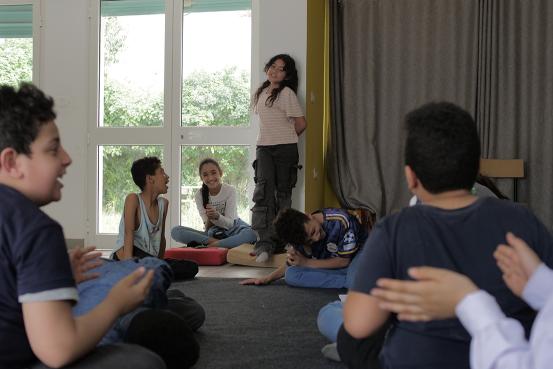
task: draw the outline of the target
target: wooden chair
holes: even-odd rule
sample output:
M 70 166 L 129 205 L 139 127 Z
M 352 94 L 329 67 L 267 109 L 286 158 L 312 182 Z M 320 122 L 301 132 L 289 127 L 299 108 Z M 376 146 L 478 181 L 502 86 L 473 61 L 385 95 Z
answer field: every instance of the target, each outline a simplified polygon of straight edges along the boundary
M 513 178 L 513 201 L 517 202 L 517 182 L 519 178 L 525 178 L 524 167 L 524 161 L 521 159 L 480 159 L 480 174 L 487 177 L 496 178 Z

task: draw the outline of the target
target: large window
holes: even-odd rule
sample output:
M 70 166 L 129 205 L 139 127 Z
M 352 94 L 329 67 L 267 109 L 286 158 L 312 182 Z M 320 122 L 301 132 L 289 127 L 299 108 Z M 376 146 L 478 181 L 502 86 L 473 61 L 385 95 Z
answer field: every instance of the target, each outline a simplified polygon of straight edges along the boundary
M 14 86 L 18 86 L 20 82 L 33 82 L 33 4 L 16 4 L 19 2 L 11 2 L 10 5 L 4 5 L 0 0 L 0 84 L 6 84 Z
M 87 242 L 94 242 L 102 248 L 113 248 L 126 193 L 139 191 L 130 178 L 130 166 L 134 160 L 147 155 L 158 155 L 170 177 L 169 190 L 170 210 L 166 230 L 177 224 L 203 229 L 192 197 L 202 184 L 198 175 L 198 162 L 205 157 L 212 157 L 219 161 L 224 171 L 223 181 L 237 187 L 240 216 L 249 221 L 249 208 L 252 148 L 255 137 L 250 124 L 251 58 L 251 0 L 93 0 L 99 12 L 92 22 L 92 29 L 97 34 L 98 52 L 94 71 L 97 89 L 91 104 L 97 105 L 90 130 L 90 160 L 91 176 L 97 180 L 90 198 L 89 222 L 91 227 Z

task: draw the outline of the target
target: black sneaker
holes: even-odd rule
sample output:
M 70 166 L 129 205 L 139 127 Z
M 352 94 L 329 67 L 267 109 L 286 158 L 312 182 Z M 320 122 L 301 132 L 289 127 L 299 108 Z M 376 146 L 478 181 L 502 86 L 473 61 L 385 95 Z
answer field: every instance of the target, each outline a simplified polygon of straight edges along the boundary
M 190 241 L 192 242 L 187 243 L 187 247 L 193 248 L 197 248 L 201 246 L 202 246 L 204 245 L 200 243 L 195 241 Z

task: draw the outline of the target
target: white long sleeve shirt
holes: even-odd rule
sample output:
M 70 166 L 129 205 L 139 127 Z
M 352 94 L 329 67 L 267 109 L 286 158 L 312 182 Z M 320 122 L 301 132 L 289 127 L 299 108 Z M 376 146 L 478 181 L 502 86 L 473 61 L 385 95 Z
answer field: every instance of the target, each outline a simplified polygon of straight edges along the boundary
M 234 220 L 238 218 L 237 212 L 236 191 L 234 187 L 223 183 L 221 189 L 217 195 L 209 195 L 209 203 L 216 209 L 219 214 L 219 219 L 210 221 L 215 225 L 228 230 L 234 225 Z M 196 193 L 195 200 L 198 211 L 205 225 L 208 220 L 205 209 L 203 205 L 201 189 Z
M 470 355 L 471 369 L 546 369 L 553 368 L 553 271 L 542 264 L 531 277 L 523 292 L 523 299 L 536 310 L 540 310 L 533 325 L 529 341 L 525 339 L 524 330 L 518 321 L 506 317 L 493 297 L 482 290 L 467 295 L 457 306 L 456 313 L 460 320 L 472 337 Z

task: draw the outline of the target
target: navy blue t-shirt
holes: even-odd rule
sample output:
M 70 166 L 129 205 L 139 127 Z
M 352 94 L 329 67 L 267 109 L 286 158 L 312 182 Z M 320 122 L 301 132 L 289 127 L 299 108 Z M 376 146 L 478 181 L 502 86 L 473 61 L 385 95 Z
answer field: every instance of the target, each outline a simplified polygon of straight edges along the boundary
M 499 243 L 506 243 L 505 236 L 508 230 L 525 240 L 548 266 L 553 267 L 553 238 L 542 223 L 526 207 L 507 201 L 488 197 L 479 199 L 468 207 L 454 210 L 446 210 L 422 204 L 404 209 L 398 213 L 385 218 L 375 226 L 361 253 L 356 276 L 352 289 L 359 292 L 368 293 L 375 287 L 376 280 L 382 277 L 401 279 L 410 279 L 407 273 L 408 268 L 423 265 L 450 269 L 466 275 L 472 279 L 476 285 L 494 296 L 502 309 L 507 315 L 520 321 L 528 333 L 536 313 L 526 303 L 511 293 L 502 279 L 502 274 L 495 261 L 493 254 Z M 469 368 L 469 352 L 470 336 L 457 319 L 450 319 L 423 323 L 395 321 L 382 351 L 381 360 L 385 366 L 396 368 Z
M 61 226 L 50 218 L 26 197 L 17 191 L 0 184 L 0 367 L 13 369 L 25 367 L 37 360 L 31 349 L 24 326 L 21 303 L 37 301 L 66 300 L 73 300 L 77 298 L 77 294 Z

